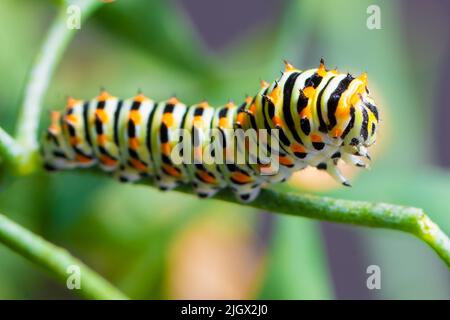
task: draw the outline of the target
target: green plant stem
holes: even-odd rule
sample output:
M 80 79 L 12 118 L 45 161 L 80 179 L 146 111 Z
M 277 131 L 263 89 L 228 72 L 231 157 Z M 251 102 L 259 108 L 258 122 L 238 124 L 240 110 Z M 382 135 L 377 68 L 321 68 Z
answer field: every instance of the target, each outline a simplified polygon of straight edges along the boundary
M 30 72 L 25 90 L 23 103 L 20 112 L 17 125 L 16 138 L 18 143 L 23 146 L 26 151 L 30 153 L 36 153 L 39 147 L 38 140 L 38 128 L 44 95 L 47 89 L 56 67 L 71 39 L 78 30 L 69 28 L 67 22 L 70 16 L 67 10 L 69 5 L 77 6 L 80 10 L 82 21 L 86 20 L 103 2 L 96 0 L 74 0 L 68 1 L 62 5 L 55 19 L 49 29 L 45 40 L 37 55 L 34 65 Z M 35 157 L 30 156 L 25 159 L 35 160 Z M 21 164 L 25 166 L 29 164 Z M 83 23 L 80 27 L 83 28 Z
M 374 203 L 358 201 L 343 200 L 313 195 L 281 192 L 269 189 L 263 189 L 256 200 L 247 205 L 264 210 L 296 216 L 369 227 L 392 229 L 407 232 L 416 236 L 430 246 L 450 268 L 450 241 L 448 237 L 425 213 L 422 209 L 382 203 Z M 214 197 L 224 201 L 239 203 L 230 191 L 224 190 Z M 183 185 L 176 190 L 187 193 L 192 193 L 191 187 Z
M 22 147 L 17 143 L 13 137 L 12 137 L 5 131 L 0 127 L 0 155 L 6 163 L 11 163 L 15 161 L 20 158 L 23 154 L 24 151 Z
M 0 241 L 8 247 L 33 262 L 45 268 L 58 278 L 65 286 L 69 276 L 68 269 L 69 266 L 78 266 L 80 271 L 81 285 L 80 289 L 72 289 L 77 293 L 89 299 L 128 299 L 125 295 L 96 273 L 79 260 L 70 255 L 66 250 L 56 246 L 22 227 L 0 213 Z

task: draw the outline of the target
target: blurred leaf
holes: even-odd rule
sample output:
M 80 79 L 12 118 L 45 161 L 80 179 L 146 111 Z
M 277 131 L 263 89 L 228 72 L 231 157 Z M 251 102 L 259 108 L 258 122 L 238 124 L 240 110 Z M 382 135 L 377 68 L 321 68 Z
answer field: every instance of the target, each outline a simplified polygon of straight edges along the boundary
M 279 216 L 276 220 L 275 233 L 272 245 L 268 255 L 268 272 L 261 294 L 260 298 L 265 299 L 331 299 L 333 296 L 324 253 L 324 248 L 322 244 L 317 223 L 312 221 L 295 217 Z
M 44 16 L 48 14 L 50 10 L 44 6 L 36 5 L 35 1 L 24 1 L 2 0 L 0 4 L 0 41 L 3 45 L 0 51 L 0 81 L 2 84 L 0 87 L 0 126 L 10 132 L 12 132 L 17 114 L 17 107 L 21 100 L 20 94 L 23 90 L 28 70 L 33 60 L 37 48 L 44 33 L 47 22 Z M 11 36 L 11 30 L 14 30 L 14 42 Z M 22 23 L 25 21 L 29 23 Z
M 79 175 L 71 173 L 59 175 L 50 175 L 49 184 L 46 189 L 47 193 L 46 199 L 44 200 L 48 209 L 48 216 L 49 222 L 46 227 L 47 232 L 55 236 L 64 234 L 77 223 L 82 218 L 87 202 L 92 200 L 95 195 L 94 191 L 102 190 L 105 185 L 111 182 L 104 179 L 98 179 L 98 177 L 85 175 Z M 59 195 L 54 198 L 55 194 Z
M 165 193 L 147 186 L 125 185 L 113 182 L 91 191 L 89 198 L 83 198 L 84 207 L 78 209 L 83 213 L 70 231 L 60 235 L 63 241 L 76 253 L 116 282 L 121 289 L 132 297 L 137 298 L 162 298 L 164 294 L 161 286 L 166 270 L 166 258 L 169 246 L 174 236 L 193 219 L 217 209 L 231 206 L 226 204 L 218 204 L 214 201 L 198 201 L 194 196 L 184 196 L 176 192 Z M 245 208 L 235 208 L 234 212 L 249 210 Z M 244 213 L 243 218 L 249 218 Z
M 118 1 L 109 4 L 99 12 L 98 17 L 107 30 L 113 33 L 115 37 L 121 37 L 124 42 L 126 41 L 144 50 L 147 54 L 158 58 L 160 61 L 185 70 L 199 76 L 209 76 L 211 66 L 209 62 L 208 54 L 205 50 L 189 21 L 175 5 L 172 1 L 150 1 L 129 0 L 125 1 Z
M 378 265 L 381 270 L 381 275 L 382 279 L 381 288 L 376 294 L 381 299 L 442 299 L 446 300 L 450 299 L 450 275 L 447 268 L 437 256 L 425 244 L 409 235 L 388 230 L 364 230 L 355 230 L 360 237 L 360 241 L 364 246 L 365 266 Z M 365 273 L 364 268 L 360 273 Z

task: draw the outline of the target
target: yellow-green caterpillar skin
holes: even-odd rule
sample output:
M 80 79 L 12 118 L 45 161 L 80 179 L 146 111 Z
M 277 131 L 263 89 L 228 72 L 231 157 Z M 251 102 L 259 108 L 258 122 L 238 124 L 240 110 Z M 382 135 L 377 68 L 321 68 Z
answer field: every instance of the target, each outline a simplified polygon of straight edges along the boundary
M 361 167 L 365 166 L 364 158 L 370 159 L 366 149 L 375 142 L 379 115 L 375 103 L 369 94 L 366 74 L 356 77 L 326 69 L 322 60 L 319 68 L 300 71 L 288 63 L 280 78 L 270 84 L 263 81 L 259 91 L 254 97 L 247 97 L 239 107 L 231 103 L 214 109 L 205 102 L 187 106 L 174 97 L 162 102 L 155 102 L 142 94 L 123 101 L 103 91 L 95 99 L 86 101 L 69 98 L 66 109 L 63 113 L 56 112 L 52 113 L 52 122 L 44 138 L 43 151 L 45 166 L 49 171 L 98 165 L 124 182 L 152 178 L 158 187 L 165 190 L 174 188 L 181 183 L 190 183 L 200 197 L 210 197 L 222 188 L 231 187 L 240 201 L 250 201 L 256 198 L 264 184 L 284 181 L 295 171 L 311 166 L 325 170 L 344 185 L 350 185 L 335 166 L 340 159 Z M 202 152 L 212 140 L 209 129 L 217 129 L 225 132 L 240 129 L 245 132 L 252 129 L 278 130 L 279 149 L 277 159 L 281 168 L 274 175 L 260 175 L 263 164 L 237 163 L 174 163 L 170 155 L 180 138 L 175 131 L 179 129 L 184 129 L 201 137 L 193 152 Z M 229 137 L 224 133 L 224 152 L 236 152 L 229 149 Z

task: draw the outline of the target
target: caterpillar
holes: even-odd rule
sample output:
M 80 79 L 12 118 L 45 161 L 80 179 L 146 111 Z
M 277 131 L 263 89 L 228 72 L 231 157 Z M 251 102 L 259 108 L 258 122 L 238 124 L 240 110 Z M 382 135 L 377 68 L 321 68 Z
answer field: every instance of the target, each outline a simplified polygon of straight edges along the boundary
M 45 168 L 50 171 L 75 168 L 84 168 L 97 165 L 123 182 L 131 182 L 150 177 L 161 190 L 170 190 L 183 183 L 190 183 L 198 196 L 203 198 L 210 197 L 225 187 L 231 188 L 238 200 L 246 202 L 254 200 L 264 185 L 285 181 L 294 172 L 310 166 L 326 171 L 336 180 L 346 186 L 351 186 L 336 166 L 340 159 L 359 167 L 366 167 L 370 158 L 367 148 L 375 142 L 379 117 L 378 110 L 367 86 L 367 73 L 354 78 L 351 74 L 326 69 L 322 58 L 319 67 L 302 71 L 285 61 L 285 70 L 278 79 L 269 84 L 262 80 L 259 92 L 253 96 L 248 96 L 240 106 L 230 102 L 217 108 L 211 107 L 206 101 L 188 106 L 174 97 L 162 102 L 156 102 L 140 93 L 132 98 L 123 100 L 115 97 L 104 90 L 93 100 L 80 100 L 69 98 L 64 112 L 51 112 L 51 123 L 44 136 L 42 152 Z M 258 131 L 278 132 L 275 140 L 253 140 L 259 149 L 263 145 L 274 147 L 276 157 L 270 160 L 279 162 L 279 169 L 272 174 L 261 174 L 268 165 L 257 159 L 251 163 L 249 155 L 240 162 L 208 163 L 201 161 L 175 163 L 171 156 L 177 144 L 183 141 L 193 146 L 189 154 L 198 159 L 197 154 L 207 151 L 212 140 L 211 129 L 217 129 L 221 134 L 220 151 L 226 154 L 241 154 L 248 149 L 248 144 L 240 145 L 231 143 L 233 133 L 240 129 L 245 133 L 252 129 Z M 181 129 L 191 133 L 198 139 L 186 140 L 177 132 Z

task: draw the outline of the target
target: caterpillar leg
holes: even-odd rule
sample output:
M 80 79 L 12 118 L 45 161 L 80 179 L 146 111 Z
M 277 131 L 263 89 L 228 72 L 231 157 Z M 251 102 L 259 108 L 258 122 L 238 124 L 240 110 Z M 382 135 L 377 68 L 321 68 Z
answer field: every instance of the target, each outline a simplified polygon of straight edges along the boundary
M 285 181 L 289 179 L 292 174 L 292 172 L 291 170 L 287 170 L 284 168 L 280 168 L 278 172 L 276 174 L 272 175 L 261 175 L 262 180 L 269 183 L 280 183 Z
M 155 183 L 158 188 L 163 191 L 168 191 L 172 190 L 177 187 L 181 184 L 181 181 L 176 180 L 169 177 L 165 175 L 161 175 L 157 174 L 156 176 L 155 174 Z
M 336 165 L 338 163 L 335 161 L 329 161 L 329 162 L 325 164 L 323 163 L 318 166 L 318 169 L 322 169 L 327 171 L 335 180 L 345 186 L 346 186 L 350 187 L 351 185 L 348 180 L 344 177 Z
M 199 167 L 194 171 L 194 175 L 192 178 L 192 184 L 193 188 L 197 195 L 201 198 L 208 198 L 214 196 L 218 191 L 226 186 L 225 182 L 221 181 L 221 177 L 218 176 L 218 172 L 212 172 L 208 170 L 202 165 L 196 165 Z
M 203 198 L 209 198 L 214 196 L 221 188 L 220 188 L 210 185 L 194 181 L 193 183 L 192 181 L 192 186 L 194 190 L 198 197 Z
M 346 153 L 345 152 L 342 156 L 342 158 L 345 162 L 353 164 L 358 167 L 365 168 L 369 168 L 369 164 L 365 163 L 361 158 L 360 156 L 353 155 Z
M 261 189 L 261 185 L 259 184 L 249 184 L 247 185 L 231 186 L 231 188 L 237 200 L 244 203 L 251 202 L 257 198 L 259 194 Z
M 119 170 L 115 171 L 113 175 L 115 179 L 119 180 L 121 182 L 135 182 L 141 179 L 142 175 L 139 171 L 132 167 L 122 165 Z

